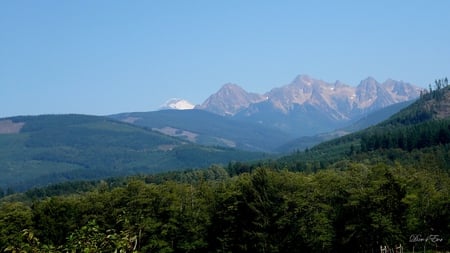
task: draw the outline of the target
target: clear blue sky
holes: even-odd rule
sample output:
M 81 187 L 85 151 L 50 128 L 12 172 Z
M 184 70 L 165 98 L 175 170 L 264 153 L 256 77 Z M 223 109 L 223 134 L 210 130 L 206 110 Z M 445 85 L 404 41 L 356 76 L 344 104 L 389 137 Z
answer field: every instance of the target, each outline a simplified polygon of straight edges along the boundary
M 169 98 L 178 97 L 199 104 L 227 82 L 236 83 L 248 91 L 262 93 L 289 83 L 300 73 L 330 82 L 338 80 L 354 86 L 370 75 L 381 82 L 388 78 L 407 81 L 425 87 L 435 79 L 450 75 L 450 0 L 418 1 L 243 1 L 239 0 L 213 1 L 166 0 L 162 1 L 103 1 L 91 0 L 81 1 L 60 0 L 48 1 L 0 0 L 0 117 L 54 113 L 77 113 L 101 115 L 123 112 L 155 110 Z

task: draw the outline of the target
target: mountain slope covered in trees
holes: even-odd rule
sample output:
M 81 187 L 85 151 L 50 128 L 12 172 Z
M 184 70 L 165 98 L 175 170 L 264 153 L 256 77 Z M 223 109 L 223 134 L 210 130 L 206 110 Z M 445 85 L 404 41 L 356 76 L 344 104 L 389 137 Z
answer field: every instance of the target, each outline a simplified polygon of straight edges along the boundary
M 290 140 L 293 137 L 275 128 L 252 122 L 245 122 L 218 115 L 213 113 L 201 110 L 161 110 L 152 112 L 142 112 L 124 113 L 108 116 L 114 119 L 130 123 L 155 130 L 165 134 L 185 139 L 198 144 L 212 146 L 222 146 L 235 148 L 245 150 L 263 152 L 273 152 L 274 148 Z
M 34 186 L 70 180 L 93 179 L 141 173 L 154 173 L 163 171 L 205 167 L 215 163 L 220 164 L 225 164 L 232 161 L 262 158 L 262 154 L 246 152 L 222 148 L 199 146 L 186 141 L 164 135 L 157 132 L 102 117 L 81 115 L 44 115 L 40 116 L 18 117 L 0 120 L 0 146 L 0 188 L 18 190 L 23 190 Z

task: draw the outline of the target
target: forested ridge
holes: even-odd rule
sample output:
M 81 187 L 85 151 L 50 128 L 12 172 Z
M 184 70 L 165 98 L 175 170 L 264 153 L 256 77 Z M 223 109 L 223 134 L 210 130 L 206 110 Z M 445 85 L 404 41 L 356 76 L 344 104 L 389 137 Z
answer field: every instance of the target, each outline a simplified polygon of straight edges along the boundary
M 33 187 L 46 185 L 52 183 L 77 180 L 90 180 L 131 175 L 141 173 L 156 173 L 171 170 L 180 170 L 192 168 L 203 168 L 216 163 L 226 164 L 231 160 L 239 160 L 244 161 L 264 158 L 265 154 L 226 148 L 196 145 L 187 141 L 164 135 L 151 130 L 99 116 L 70 114 L 66 115 L 54 115 L 22 116 L 5 119 L 0 119 L 0 129 L 2 121 L 14 125 L 22 125 L 17 133 L 0 134 L 0 191 L 24 191 Z
M 423 94 L 417 102 L 378 126 L 322 144 L 314 148 L 275 160 L 247 163 L 233 162 L 225 166 L 214 165 L 202 170 L 190 170 L 86 182 L 72 182 L 32 189 L 24 193 L 5 196 L 0 202 L 0 249 L 7 252 L 379 252 L 381 247 L 393 249 L 402 247 L 404 252 L 423 251 L 450 252 L 450 140 L 449 136 L 450 122 L 444 115 L 449 91 L 447 85 L 438 86 L 436 81 L 436 89 Z

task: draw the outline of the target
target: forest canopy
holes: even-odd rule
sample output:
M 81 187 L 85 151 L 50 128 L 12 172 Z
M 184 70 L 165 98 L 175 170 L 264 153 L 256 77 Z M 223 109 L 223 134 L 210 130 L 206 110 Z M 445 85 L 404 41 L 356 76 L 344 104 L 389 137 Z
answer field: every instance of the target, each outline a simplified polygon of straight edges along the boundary
M 424 247 L 441 250 L 448 250 L 450 245 L 450 178 L 445 171 L 406 167 L 399 164 L 383 164 L 371 165 L 343 160 L 332 168 L 313 173 L 293 172 L 285 170 L 275 170 L 267 166 L 255 166 L 248 171 L 232 177 L 226 168 L 214 166 L 209 169 L 164 175 L 174 180 L 160 180 L 154 176 L 133 178 L 113 187 L 104 181 L 86 193 L 48 197 L 28 202 L 4 201 L 0 207 L 0 248 L 10 252 L 96 252 L 206 252 L 365 252 L 379 249 L 380 245 L 392 247 L 399 245 L 410 250 Z M 418 240 L 432 235 L 435 242 Z

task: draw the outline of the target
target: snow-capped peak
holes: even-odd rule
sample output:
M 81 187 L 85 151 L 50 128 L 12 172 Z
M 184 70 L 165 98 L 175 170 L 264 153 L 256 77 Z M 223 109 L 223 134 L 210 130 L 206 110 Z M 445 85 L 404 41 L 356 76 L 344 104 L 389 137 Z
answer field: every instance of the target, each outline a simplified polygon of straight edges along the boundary
M 183 110 L 187 110 L 192 109 L 196 106 L 186 100 L 178 98 L 172 98 L 168 100 L 159 108 L 162 109 L 168 109 Z

